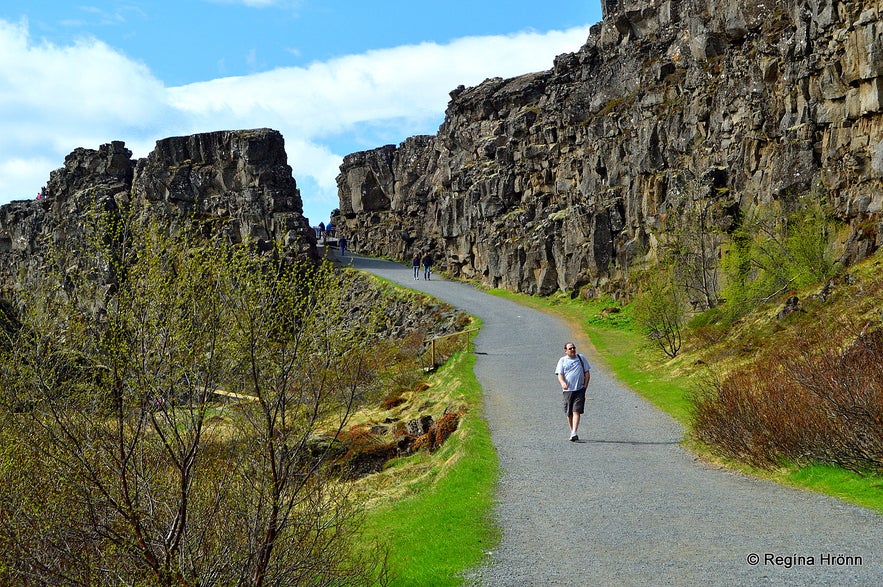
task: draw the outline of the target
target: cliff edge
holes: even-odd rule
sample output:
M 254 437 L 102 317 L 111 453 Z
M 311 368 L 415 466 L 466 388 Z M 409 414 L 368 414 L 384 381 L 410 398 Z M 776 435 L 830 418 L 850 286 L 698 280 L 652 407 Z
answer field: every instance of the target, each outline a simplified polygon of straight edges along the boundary
M 63 167 L 52 172 L 39 200 L 15 201 L 0 207 L 0 289 L 7 294 L 27 285 L 28 279 L 41 270 L 50 244 L 58 245 L 84 238 L 83 215 L 96 205 L 106 210 L 122 209 L 136 201 L 150 211 L 174 224 L 185 219 L 211 219 L 231 242 L 256 241 L 259 247 L 278 241 L 294 254 L 316 257 L 315 237 L 302 213 L 302 200 L 287 159 L 282 133 L 268 129 L 222 131 L 162 139 L 145 159 L 134 160 L 122 141 L 114 141 L 95 149 L 78 148 L 66 157 Z

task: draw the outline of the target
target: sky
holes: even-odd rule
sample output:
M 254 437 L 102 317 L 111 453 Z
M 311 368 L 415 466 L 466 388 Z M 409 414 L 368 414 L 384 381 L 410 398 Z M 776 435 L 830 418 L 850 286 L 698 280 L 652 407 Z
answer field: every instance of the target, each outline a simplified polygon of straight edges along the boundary
M 301 192 L 305 214 L 315 226 L 338 205 L 335 179 L 344 155 L 402 141 L 412 135 L 437 133 L 451 91 L 461 84 L 471 87 L 490 77 L 510 77 L 551 68 L 556 55 L 577 51 L 587 39 L 589 26 L 601 20 L 600 0 L 446 0 L 440 3 L 403 0 L 6 0 L 0 3 L 0 202 L 34 198 L 72 150 L 122 140 L 137 158 L 147 156 L 159 139 L 202 132 L 269 127 L 281 131 L 285 139 L 288 161 Z

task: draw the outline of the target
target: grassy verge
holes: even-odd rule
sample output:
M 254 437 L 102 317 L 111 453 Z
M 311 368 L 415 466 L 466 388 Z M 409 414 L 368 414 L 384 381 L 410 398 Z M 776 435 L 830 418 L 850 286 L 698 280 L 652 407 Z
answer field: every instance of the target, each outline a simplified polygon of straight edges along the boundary
M 877 475 L 871 475 L 859 476 L 855 473 L 831 466 L 815 465 L 800 468 L 791 467 L 781 473 L 784 478 L 783 482 L 793 486 L 810 489 L 822 493 L 840 498 L 846 501 L 872 509 L 883 514 L 883 476 Z
M 459 585 L 464 571 L 480 563 L 483 553 L 491 549 L 499 540 L 498 531 L 491 518 L 498 471 L 498 461 L 487 424 L 481 416 L 481 389 L 473 374 L 474 354 L 460 352 L 430 378 L 433 394 L 448 394 L 470 406 L 456 431 L 433 455 L 419 454 L 409 458 L 396 460 L 388 469 L 373 477 L 371 487 L 363 488 L 371 506 L 361 530 L 366 544 L 380 543 L 387 547 L 391 585 Z M 398 488 L 395 492 L 383 491 L 386 476 Z
M 684 366 L 690 359 L 685 356 L 673 361 L 667 359 L 633 329 L 627 307 L 615 313 L 608 310 L 615 305 L 604 300 L 572 300 L 564 295 L 541 298 L 497 290 L 489 292 L 539 310 L 556 313 L 570 322 L 590 339 L 601 359 L 622 383 L 680 422 L 686 427 L 689 449 L 705 460 L 781 484 L 826 494 L 883 513 L 883 476 L 875 473 L 861 474 L 833 466 L 815 465 L 785 465 L 773 470 L 761 469 L 719 458 L 706 446 L 690 441 L 691 419 L 691 393 L 698 385 L 697 379 L 703 375 L 702 371 Z

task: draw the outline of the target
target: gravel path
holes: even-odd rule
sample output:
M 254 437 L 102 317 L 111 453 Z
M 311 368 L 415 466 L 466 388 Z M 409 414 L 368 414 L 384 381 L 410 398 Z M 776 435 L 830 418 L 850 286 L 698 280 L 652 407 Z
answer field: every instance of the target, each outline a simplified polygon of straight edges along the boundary
M 502 540 L 485 565 L 470 572 L 463 583 L 483 586 L 682 585 L 883 585 L 883 516 L 827 497 L 780 486 L 704 465 L 678 445 L 684 432 L 676 422 L 615 381 L 598 363 L 595 351 L 561 320 L 486 294 L 469 285 L 437 279 L 414 281 L 409 266 L 353 256 L 345 261 L 390 280 L 426 292 L 482 318 L 485 325 L 475 341 L 477 356 L 475 371 L 484 391 L 485 413 L 500 459 L 502 470 L 495 516 L 503 531 Z M 579 443 L 570 443 L 553 369 L 566 341 L 573 340 L 594 366 Z

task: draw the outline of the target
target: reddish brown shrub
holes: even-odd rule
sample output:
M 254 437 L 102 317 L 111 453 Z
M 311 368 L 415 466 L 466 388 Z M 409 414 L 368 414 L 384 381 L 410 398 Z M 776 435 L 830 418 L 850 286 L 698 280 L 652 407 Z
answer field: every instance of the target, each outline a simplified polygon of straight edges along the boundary
M 883 358 L 883 330 L 846 337 L 841 331 L 838 336 L 830 332 L 802 333 L 781 345 L 750 367 L 736 372 L 724 380 L 707 385 L 696 401 L 695 428 L 698 437 L 733 457 L 761 466 L 774 466 L 785 460 L 801 462 L 825 462 L 856 470 L 883 470 L 883 372 L 879 367 Z M 849 340 L 848 344 L 837 346 L 836 340 Z
M 381 407 L 386 410 L 388 410 L 403 404 L 408 400 L 402 397 L 404 390 L 399 388 L 392 391 L 381 401 Z
M 432 439 L 430 450 L 437 450 L 457 428 L 459 424 L 460 415 L 456 413 L 446 413 L 434 423 L 429 433 Z
M 415 438 L 414 442 L 411 446 L 411 451 L 416 452 L 423 449 L 431 449 L 431 434 L 428 432 Z
M 395 443 L 385 442 L 382 437 L 374 432 L 370 424 L 359 424 L 342 431 L 338 436 L 338 440 L 345 448 L 335 460 L 336 466 L 341 475 L 345 478 L 353 479 L 382 470 L 384 464 L 390 459 L 396 456 L 397 450 Z
M 816 452 L 824 455 L 824 460 L 852 469 L 871 468 L 883 469 L 883 356 L 883 330 L 863 330 L 840 349 L 831 347 L 830 341 L 812 341 L 798 339 L 800 353 L 782 359 L 787 368 L 792 381 L 810 394 L 817 407 L 817 417 L 826 421 L 824 445 L 814 447 Z M 813 354 L 808 343 L 824 350 Z
M 374 444 L 374 436 L 371 430 L 371 424 L 365 423 L 354 425 L 348 429 L 341 430 L 338 436 L 338 440 L 343 443 L 350 446 L 355 445 Z

